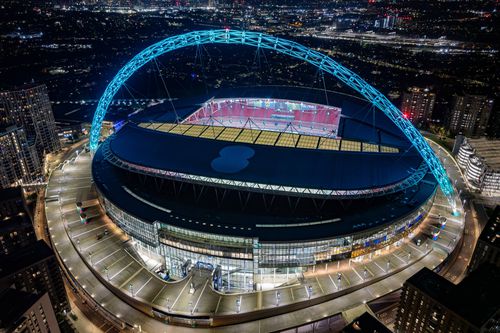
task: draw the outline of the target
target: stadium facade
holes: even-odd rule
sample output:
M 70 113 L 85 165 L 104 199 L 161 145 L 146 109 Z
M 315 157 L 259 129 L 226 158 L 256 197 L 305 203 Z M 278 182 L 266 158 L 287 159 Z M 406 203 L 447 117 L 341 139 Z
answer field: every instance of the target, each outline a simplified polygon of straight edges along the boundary
M 134 240 L 141 252 L 158 260 L 164 268 L 164 277 L 176 279 L 186 276 L 193 264 L 214 270 L 214 288 L 220 290 L 252 290 L 277 286 L 299 279 L 303 273 L 320 263 L 335 263 L 344 259 L 356 260 L 379 253 L 412 234 L 430 210 L 438 184 L 421 155 L 395 124 L 366 100 L 343 94 L 296 87 L 262 87 L 220 90 L 210 95 L 175 102 L 182 121 L 176 122 L 170 113 L 161 110 L 147 118 L 137 116 L 101 144 L 94 155 L 92 172 L 101 203 L 110 218 Z

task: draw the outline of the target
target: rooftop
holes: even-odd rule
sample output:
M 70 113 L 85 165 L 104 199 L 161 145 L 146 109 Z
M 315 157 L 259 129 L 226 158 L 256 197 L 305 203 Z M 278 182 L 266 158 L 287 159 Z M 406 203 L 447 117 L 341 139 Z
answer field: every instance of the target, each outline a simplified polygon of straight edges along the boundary
M 22 270 L 27 267 L 34 265 L 55 255 L 52 250 L 43 240 L 39 240 L 33 244 L 23 248 L 16 252 L 0 258 L 0 279 L 11 275 Z
M 399 194 L 386 197 L 354 200 L 341 211 L 337 211 L 334 215 L 316 216 L 274 216 L 262 213 L 240 212 L 223 210 L 215 206 L 207 207 L 181 201 L 169 197 L 163 193 L 152 190 L 151 186 L 142 184 L 131 177 L 125 177 L 119 168 L 114 166 L 104 159 L 102 149 L 98 149 L 93 160 L 92 175 L 96 185 L 101 193 L 109 200 L 126 212 L 149 223 L 159 221 L 180 227 L 193 229 L 202 232 L 244 237 L 258 237 L 263 241 L 280 241 L 310 239 L 323 239 L 333 236 L 353 234 L 364 230 L 382 226 L 396 219 L 409 214 L 414 211 L 433 194 L 436 188 L 436 182 L 432 174 L 427 173 L 421 182 Z M 296 225 L 301 227 L 284 227 L 288 225 Z M 360 210 L 361 204 L 365 209 Z
M 162 170 L 182 174 L 236 181 L 311 189 L 332 190 L 361 190 L 391 185 L 402 181 L 414 173 L 423 160 L 413 147 L 397 153 L 384 153 L 364 151 L 328 150 L 273 146 L 239 142 L 229 142 L 147 129 L 128 123 L 114 136 L 110 138 L 110 150 L 120 160 L 140 166 L 156 170 Z
M 498 139 L 493 140 L 485 138 L 471 139 L 467 138 L 467 142 L 475 149 L 475 154 L 484 159 L 485 164 L 494 169 L 500 171 L 500 140 Z
M 17 199 L 21 200 L 23 199 L 23 195 L 22 188 L 20 187 L 12 187 L 8 188 L 0 189 L 0 201 L 4 201 L 8 200 Z
M 493 213 L 480 235 L 479 239 L 492 245 L 496 247 L 500 247 L 500 204 L 495 209 Z
M 365 312 L 345 327 L 342 329 L 341 333 L 392 333 L 389 329 L 377 319 L 367 312 Z
M 16 325 L 16 323 L 32 305 L 39 299 L 44 295 L 37 295 L 18 290 L 10 288 L 0 292 L 0 328 L 6 329 L 11 328 Z
M 483 264 L 474 271 L 461 282 L 457 285 L 455 285 L 436 273 L 426 268 L 422 269 L 406 281 L 411 284 L 467 321 L 477 327 L 481 327 L 497 312 L 500 307 L 500 273 L 500 268 L 490 264 Z

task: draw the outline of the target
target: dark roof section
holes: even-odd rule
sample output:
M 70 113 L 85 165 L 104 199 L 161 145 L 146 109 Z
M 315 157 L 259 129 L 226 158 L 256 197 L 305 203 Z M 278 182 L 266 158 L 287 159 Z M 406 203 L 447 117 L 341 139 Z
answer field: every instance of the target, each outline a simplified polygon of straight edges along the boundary
M 365 312 L 348 325 L 342 329 L 341 333 L 393 333 L 387 327 L 369 313 Z
M 23 196 L 22 189 L 21 187 L 9 187 L 11 188 L 0 189 L 0 201 L 17 199 L 22 200 L 23 200 Z
M 468 321 L 478 327 L 480 327 L 500 309 L 500 267 L 490 264 L 484 264 L 479 266 L 476 270 L 472 272 L 460 283 L 456 287 L 453 291 L 452 296 L 449 300 L 448 306 Z
M 13 274 L 37 263 L 47 259 L 54 255 L 52 249 L 42 240 L 38 240 L 37 242 L 18 251 L 1 258 L 0 261 L 0 279 Z
M 426 267 L 424 267 L 419 271 L 408 279 L 406 283 L 409 283 L 424 293 L 428 296 L 436 300 L 442 300 L 448 297 L 452 290 L 455 285 L 443 277 L 436 273 Z
M 0 221 L 0 232 L 6 233 L 12 231 L 20 230 L 23 229 L 31 231 L 33 230 L 34 232 L 33 226 L 29 218 L 26 214 L 20 215 L 22 216 L 17 215 L 10 217 L 6 220 L 4 220 Z
M 470 323 L 479 328 L 483 325 L 499 310 L 500 306 L 500 268 L 490 264 L 483 264 L 474 271 L 457 285 L 455 285 L 436 273 L 426 268 L 422 269 L 406 281 L 411 284 Z
M 0 328 L 8 329 L 9 328 L 13 328 L 18 320 L 23 318 L 24 313 L 39 299 L 45 294 L 37 295 L 18 290 L 10 288 L 0 292 Z
M 497 205 L 492 215 L 489 219 L 486 225 L 480 235 L 479 239 L 497 248 L 500 248 L 500 205 Z
M 179 202 L 162 198 L 157 192 L 152 192 L 150 188 L 143 189 L 140 185 L 126 177 L 120 177 L 120 170 L 112 165 L 104 159 L 101 148 L 99 148 L 93 157 L 92 174 L 95 183 L 101 193 L 114 204 L 129 214 L 149 223 L 158 221 L 180 227 L 207 233 L 246 237 L 258 237 L 262 241 L 282 241 L 324 239 L 334 236 L 346 235 L 378 227 L 409 214 L 422 205 L 435 191 L 437 184 L 432 174 L 428 173 L 418 185 L 406 189 L 402 200 L 394 200 L 394 197 L 384 199 L 382 203 L 372 204 L 370 209 L 358 209 L 331 217 L 325 217 L 319 220 L 327 220 L 331 218 L 341 218 L 333 223 L 296 227 L 272 227 L 258 228 L 255 224 L 277 224 L 298 223 L 319 221 L 312 217 L 307 219 L 250 214 L 246 212 L 227 212 L 215 207 L 209 210 L 195 205 L 183 204 Z M 172 214 L 147 204 L 133 196 L 125 190 L 124 186 L 142 198 L 158 206 L 171 210 Z M 365 208 L 366 203 L 351 202 L 355 205 L 361 205 Z M 216 228 L 217 224 L 227 225 L 228 227 Z M 201 223 L 188 223 L 188 220 L 196 220 Z
M 399 182 L 410 176 L 420 165 L 422 158 L 413 148 L 399 153 L 375 153 L 293 148 L 228 142 L 174 134 L 142 128 L 132 124 L 127 124 L 114 136 L 110 139 L 110 149 L 119 159 L 142 166 L 194 175 L 248 182 L 320 189 L 351 190 L 377 188 Z M 253 157 L 244 160 L 250 163 L 238 172 L 220 172 L 212 167 L 213 160 L 219 160 L 221 150 L 227 147 L 247 147 L 237 149 L 246 149 L 254 152 Z M 234 163 L 236 156 L 225 160 Z

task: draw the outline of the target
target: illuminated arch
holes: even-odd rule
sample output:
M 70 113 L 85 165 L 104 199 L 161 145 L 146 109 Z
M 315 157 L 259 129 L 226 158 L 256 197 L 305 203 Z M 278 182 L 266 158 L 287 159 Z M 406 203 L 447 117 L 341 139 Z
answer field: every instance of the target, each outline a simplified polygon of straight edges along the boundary
M 195 31 L 180 35 L 173 36 L 165 39 L 148 47 L 134 57 L 123 67 L 111 81 L 100 99 L 93 119 L 90 137 L 90 148 L 93 152 L 97 149 L 103 120 L 111 101 L 122 85 L 131 75 L 145 64 L 161 55 L 180 48 L 205 44 L 231 44 L 252 46 L 275 51 L 308 62 L 323 71 L 331 74 L 345 84 L 361 94 L 395 123 L 402 131 L 421 155 L 438 182 L 443 192 L 455 208 L 453 196 L 454 190 L 445 170 L 429 145 L 419 132 L 385 96 L 366 82 L 358 75 L 340 64 L 328 56 L 295 42 L 261 33 L 256 32 L 232 30 L 206 30 L 204 31 Z

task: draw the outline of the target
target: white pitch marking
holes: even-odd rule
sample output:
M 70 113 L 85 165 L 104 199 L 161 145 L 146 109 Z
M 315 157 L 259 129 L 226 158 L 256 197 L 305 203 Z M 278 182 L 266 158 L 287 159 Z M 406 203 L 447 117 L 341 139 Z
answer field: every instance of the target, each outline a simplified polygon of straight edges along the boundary
M 116 273 L 111 277 L 110 276 L 110 280 L 111 280 L 122 272 L 127 268 L 134 263 L 133 261 L 131 262 Z

